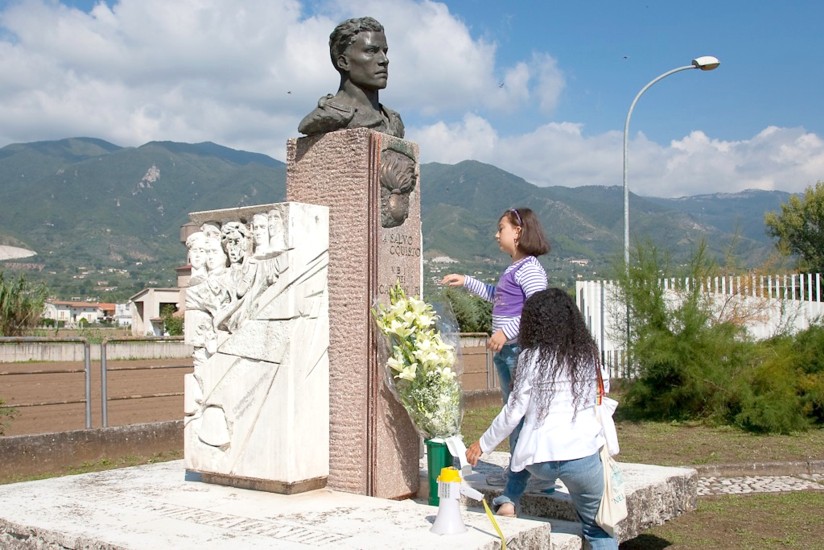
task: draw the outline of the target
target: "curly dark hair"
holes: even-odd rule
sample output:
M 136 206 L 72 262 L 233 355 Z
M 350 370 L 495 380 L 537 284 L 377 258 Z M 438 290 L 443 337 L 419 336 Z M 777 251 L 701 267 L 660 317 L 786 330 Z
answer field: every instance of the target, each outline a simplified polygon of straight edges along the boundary
M 558 378 L 571 380 L 574 411 L 589 405 L 589 400 L 595 396 L 590 391 L 594 386 L 600 364 L 599 350 L 591 335 L 582 315 L 572 298 L 564 290 L 552 288 L 535 293 L 526 301 L 521 315 L 519 343 L 523 350 L 518 359 L 519 366 L 530 361 L 537 362 L 536 379 L 532 381 L 538 391 L 533 393 L 537 400 L 537 415 L 539 424 L 544 420 L 555 392 Z M 515 390 L 523 381 L 518 367 L 515 377 Z

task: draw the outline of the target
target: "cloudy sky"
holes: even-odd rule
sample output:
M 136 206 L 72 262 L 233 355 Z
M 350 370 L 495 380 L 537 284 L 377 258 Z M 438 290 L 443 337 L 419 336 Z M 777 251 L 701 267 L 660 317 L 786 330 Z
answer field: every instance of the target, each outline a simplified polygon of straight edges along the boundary
M 335 91 L 339 80 L 328 58 L 328 34 L 340 20 L 369 14 L 384 23 L 389 45 L 390 79 L 380 101 L 402 114 L 409 139 L 419 143 L 423 162 L 457 163 L 468 158 L 490 163 L 541 186 L 622 185 L 623 127 L 632 99 L 649 81 L 702 55 L 718 56 L 722 65 L 715 71 L 684 70 L 667 77 L 646 91 L 635 107 L 629 131 L 629 188 L 638 194 L 667 197 L 753 188 L 798 192 L 824 178 L 824 101 L 820 100 L 824 74 L 824 2 L 798 0 L 791 2 L 737 0 L 673 2 L 595 0 L 571 2 L 380 0 L 0 0 L 0 145 L 81 136 L 98 137 L 122 146 L 137 146 L 153 140 L 192 142 L 212 141 L 233 148 L 263 153 L 284 161 L 286 139 L 297 136 L 297 124 L 322 95 Z

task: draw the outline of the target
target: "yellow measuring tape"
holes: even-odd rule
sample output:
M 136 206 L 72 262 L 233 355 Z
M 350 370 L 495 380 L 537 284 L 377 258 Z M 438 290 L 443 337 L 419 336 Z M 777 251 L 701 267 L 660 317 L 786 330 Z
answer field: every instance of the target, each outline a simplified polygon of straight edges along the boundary
M 483 499 L 482 502 L 487 515 L 491 522 L 495 530 L 499 536 L 501 540 L 501 550 L 506 550 L 506 541 L 504 536 L 496 520 L 485 499 Z

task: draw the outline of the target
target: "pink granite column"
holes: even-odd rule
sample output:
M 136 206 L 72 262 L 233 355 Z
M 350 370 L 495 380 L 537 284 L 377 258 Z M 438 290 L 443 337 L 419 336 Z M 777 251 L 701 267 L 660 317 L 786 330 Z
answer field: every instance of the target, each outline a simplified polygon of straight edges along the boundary
M 328 206 L 330 211 L 329 270 L 330 364 L 330 469 L 328 485 L 332 489 L 387 498 L 403 498 L 417 493 L 419 464 L 419 438 L 406 413 L 385 386 L 383 365 L 378 362 L 376 328 L 369 312 L 375 301 L 388 299 L 388 289 L 398 280 L 410 294 L 420 294 L 422 256 L 418 151 L 417 144 L 367 129 L 361 128 L 289 140 L 287 148 L 287 200 Z M 397 163 L 407 164 L 414 173 L 414 186 L 404 185 L 408 207 L 405 220 L 398 216 L 400 192 L 391 200 L 386 189 L 396 185 Z M 384 191 L 381 199 L 381 167 L 384 171 Z

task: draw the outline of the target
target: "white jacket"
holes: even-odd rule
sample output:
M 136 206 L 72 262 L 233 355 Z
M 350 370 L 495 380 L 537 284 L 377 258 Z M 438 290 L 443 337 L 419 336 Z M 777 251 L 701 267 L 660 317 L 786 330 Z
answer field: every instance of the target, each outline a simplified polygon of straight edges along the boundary
M 524 416 L 525 421 L 511 458 L 510 467 L 513 471 L 521 471 L 528 465 L 550 461 L 568 460 L 586 457 L 596 453 L 604 443 L 600 425 L 595 413 L 595 400 L 597 393 L 596 379 L 592 380 L 592 389 L 586 393 L 574 420 L 571 387 L 571 383 L 567 376 L 559 376 L 555 383 L 556 389 L 544 421 L 537 426 L 535 393 L 542 388 L 534 386 L 536 366 L 535 360 L 528 361 L 523 359 L 519 361 L 517 377 L 526 376 L 525 380 L 517 383 L 506 404 L 480 439 L 481 450 L 486 453 L 495 449 L 515 428 Z

